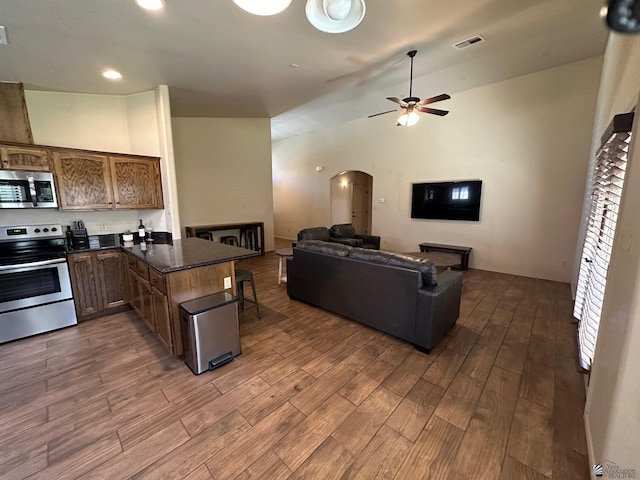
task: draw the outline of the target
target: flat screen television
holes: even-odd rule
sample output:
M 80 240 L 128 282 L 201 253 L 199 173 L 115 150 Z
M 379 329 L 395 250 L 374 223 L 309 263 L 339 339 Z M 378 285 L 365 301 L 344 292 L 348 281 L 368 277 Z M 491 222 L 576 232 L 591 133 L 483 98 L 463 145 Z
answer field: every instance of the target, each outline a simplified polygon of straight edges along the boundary
M 411 218 L 424 219 L 439 219 L 473 221 L 479 221 L 482 180 L 468 180 L 466 181 L 459 181 L 428 183 L 412 183 L 412 195 Z

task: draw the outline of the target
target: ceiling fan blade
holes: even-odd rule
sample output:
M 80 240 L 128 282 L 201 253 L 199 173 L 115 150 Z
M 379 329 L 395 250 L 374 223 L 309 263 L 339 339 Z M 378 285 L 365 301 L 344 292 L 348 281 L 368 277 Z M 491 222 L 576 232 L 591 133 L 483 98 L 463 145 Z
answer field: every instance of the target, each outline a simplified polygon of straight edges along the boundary
M 387 97 L 387 99 L 398 104 L 403 107 L 405 107 L 408 105 L 404 101 L 396 97 Z
M 390 110 L 388 111 L 382 112 L 375 114 L 369 115 L 368 118 L 370 118 L 381 115 L 397 111 L 399 110 L 395 109 L 394 110 Z
M 423 113 L 427 113 L 442 116 L 448 115 L 449 111 L 437 109 L 435 109 L 427 107 L 417 106 L 416 109 L 421 112 Z
M 447 94 L 442 94 L 429 98 L 425 99 L 419 102 L 418 101 L 418 105 L 425 105 L 445 100 L 452 98 Z

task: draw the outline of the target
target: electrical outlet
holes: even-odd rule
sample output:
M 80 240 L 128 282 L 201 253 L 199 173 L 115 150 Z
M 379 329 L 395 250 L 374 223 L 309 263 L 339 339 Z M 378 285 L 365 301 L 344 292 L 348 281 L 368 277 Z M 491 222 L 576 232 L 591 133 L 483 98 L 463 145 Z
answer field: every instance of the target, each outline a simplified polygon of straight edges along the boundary
M 101 229 L 102 231 L 106 231 L 107 229 L 107 224 L 101 224 Z
M 232 286 L 231 277 L 224 277 L 224 289 L 230 289 Z

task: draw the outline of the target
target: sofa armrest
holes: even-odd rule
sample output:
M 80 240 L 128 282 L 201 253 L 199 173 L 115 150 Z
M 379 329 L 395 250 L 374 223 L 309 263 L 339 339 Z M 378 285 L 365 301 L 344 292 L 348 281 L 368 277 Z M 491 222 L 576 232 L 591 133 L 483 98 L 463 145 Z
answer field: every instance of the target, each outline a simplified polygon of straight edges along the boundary
M 380 237 L 378 236 L 363 234 L 356 234 L 356 238 L 362 240 L 364 246 L 365 245 L 372 245 L 374 249 L 379 250 L 380 250 Z
M 438 284 L 433 286 L 425 286 L 418 290 L 418 304 L 415 331 L 416 345 L 425 349 L 430 350 L 441 340 L 455 323 L 459 315 L 462 290 L 462 272 L 447 270 L 437 276 Z

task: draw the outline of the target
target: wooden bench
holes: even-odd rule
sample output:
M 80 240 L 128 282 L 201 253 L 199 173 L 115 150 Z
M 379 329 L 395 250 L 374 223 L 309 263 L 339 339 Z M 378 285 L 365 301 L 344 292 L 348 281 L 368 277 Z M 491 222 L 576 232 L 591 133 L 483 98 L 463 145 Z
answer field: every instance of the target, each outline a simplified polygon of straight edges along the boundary
M 431 252 L 429 251 L 456 254 L 460 255 L 460 269 L 465 271 L 468 267 L 469 261 L 469 257 L 472 247 L 457 246 L 432 243 L 420 243 L 419 246 L 421 252 Z

